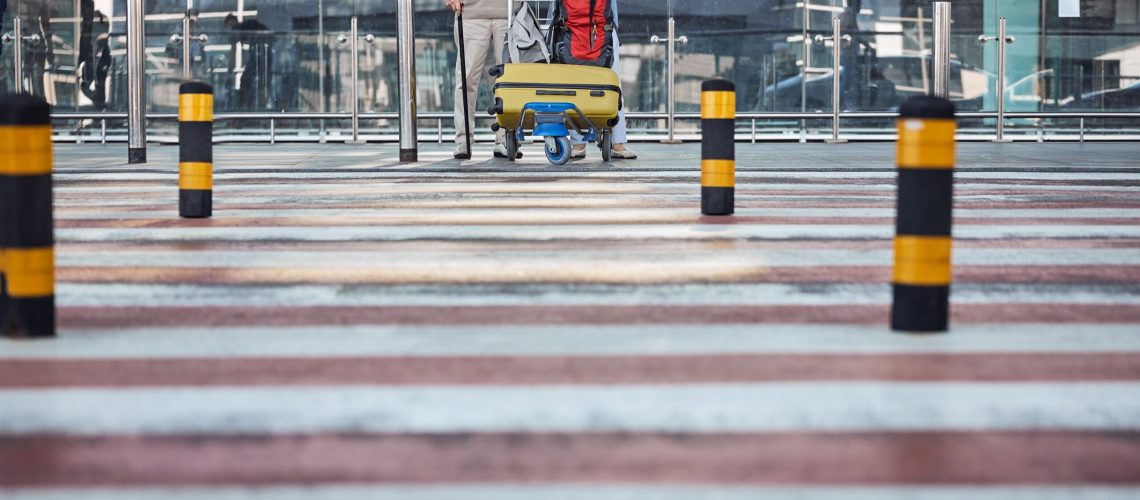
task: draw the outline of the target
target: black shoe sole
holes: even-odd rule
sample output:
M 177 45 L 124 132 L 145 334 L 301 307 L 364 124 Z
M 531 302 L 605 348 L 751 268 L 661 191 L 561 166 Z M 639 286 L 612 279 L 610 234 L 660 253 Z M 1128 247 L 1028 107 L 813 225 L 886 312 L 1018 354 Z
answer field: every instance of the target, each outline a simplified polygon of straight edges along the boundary
M 457 154 L 452 157 L 455 159 L 467 160 L 470 159 L 470 155 L 467 155 Z

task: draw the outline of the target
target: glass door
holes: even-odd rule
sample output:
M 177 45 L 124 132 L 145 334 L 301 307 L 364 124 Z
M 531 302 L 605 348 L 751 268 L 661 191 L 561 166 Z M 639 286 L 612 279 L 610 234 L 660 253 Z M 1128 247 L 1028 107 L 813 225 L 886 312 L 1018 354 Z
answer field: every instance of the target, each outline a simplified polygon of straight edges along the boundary
M 18 0 L 0 0 L 0 93 L 11 93 L 15 91 L 15 59 L 14 54 L 17 47 L 14 29 L 14 12 L 17 8 Z
M 619 64 L 617 69 L 622 85 L 624 110 L 635 117 L 638 113 L 665 116 L 669 108 L 669 56 L 677 56 L 668 52 L 668 35 L 669 19 L 684 11 L 676 0 L 665 2 L 643 2 L 641 6 L 619 2 L 617 35 Z M 640 136 L 663 137 L 668 134 L 668 120 L 660 118 L 642 119 L 631 118 L 627 116 L 629 135 L 636 137 Z M 674 20 L 675 31 L 689 29 L 686 19 Z
M 336 121 L 290 118 L 289 114 L 347 110 L 340 107 L 337 71 L 344 62 L 338 56 L 343 47 L 336 39 L 348 33 L 348 16 L 343 15 L 352 10 L 349 0 L 288 1 L 284 0 L 194 0 L 197 31 L 208 36 L 202 68 L 195 63 L 195 74 L 205 74 L 215 89 L 215 105 L 218 112 L 248 117 L 223 121 L 215 124 L 220 135 L 268 142 L 297 137 L 307 140 L 323 137 L 326 127 L 336 130 L 340 125 Z M 267 118 L 267 114 L 282 115 L 282 118 Z
M 0 65 L 4 74 L 0 79 L 0 88 L 8 92 L 20 90 L 42 97 L 57 108 L 73 110 L 77 104 L 78 87 L 76 73 L 78 50 L 76 43 L 79 26 L 77 12 L 78 0 L 61 1 L 39 0 L 9 0 L 3 13 L 2 44 L 0 50 Z

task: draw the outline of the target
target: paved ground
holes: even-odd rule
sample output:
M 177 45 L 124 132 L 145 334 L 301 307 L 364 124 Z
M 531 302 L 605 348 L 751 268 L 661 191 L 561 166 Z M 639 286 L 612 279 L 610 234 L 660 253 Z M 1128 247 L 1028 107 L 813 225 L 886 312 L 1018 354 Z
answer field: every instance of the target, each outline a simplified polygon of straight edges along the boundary
M 0 499 L 298 498 L 547 500 L 821 498 L 1137 498 L 1140 488 L 1140 144 L 964 144 L 958 173 L 953 332 L 916 338 L 887 332 L 894 188 L 891 145 L 739 145 L 738 216 L 728 219 L 698 216 L 698 145 L 680 146 L 638 145 L 644 159 L 607 166 L 588 161 L 553 169 L 533 153 L 520 164 L 450 161 L 445 150 L 430 146 L 417 166 L 397 165 L 393 146 L 219 146 L 216 217 L 205 222 L 176 219 L 176 147 L 152 147 L 147 166 L 125 166 L 123 146 L 59 146 L 56 193 L 61 338 L 44 342 L 0 340 Z

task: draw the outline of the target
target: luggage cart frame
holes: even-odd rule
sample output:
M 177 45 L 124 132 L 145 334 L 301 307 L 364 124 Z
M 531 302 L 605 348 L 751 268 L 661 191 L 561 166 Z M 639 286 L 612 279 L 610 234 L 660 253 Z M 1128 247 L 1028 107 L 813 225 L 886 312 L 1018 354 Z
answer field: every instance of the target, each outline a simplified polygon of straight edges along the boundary
M 505 143 L 508 161 L 515 161 L 519 147 L 527 139 L 524 125 L 529 112 L 534 116 L 534 127 L 530 134 L 536 137 L 543 137 L 545 154 L 550 162 L 555 165 L 561 165 L 568 162 L 571 152 L 569 136 L 571 130 L 579 133 L 585 142 L 597 142 L 603 161 L 610 162 L 612 152 L 612 128 L 599 128 L 572 102 L 529 102 L 523 106 L 518 122 L 514 124 L 495 124 L 494 128 L 511 126 L 505 129 Z M 518 3 L 526 3 L 531 5 L 545 38 L 551 42 L 550 35 L 557 9 L 557 0 L 522 0 Z M 515 0 L 508 0 L 508 44 L 514 44 L 511 30 L 517 10 Z M 586 125 L 580 127 L 579 121 Z

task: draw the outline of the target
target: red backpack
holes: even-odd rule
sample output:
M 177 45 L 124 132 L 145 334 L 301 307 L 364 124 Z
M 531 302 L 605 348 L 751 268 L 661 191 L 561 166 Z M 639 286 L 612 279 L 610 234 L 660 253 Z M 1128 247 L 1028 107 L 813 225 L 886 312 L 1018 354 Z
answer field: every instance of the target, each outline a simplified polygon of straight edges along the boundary
M 611 67 L 613 58 L 612 33 L 614 27 L 610 0 L 559 0 L 552 33 L 556 61 L 566 64 L 574 64 L 607 67 Z

